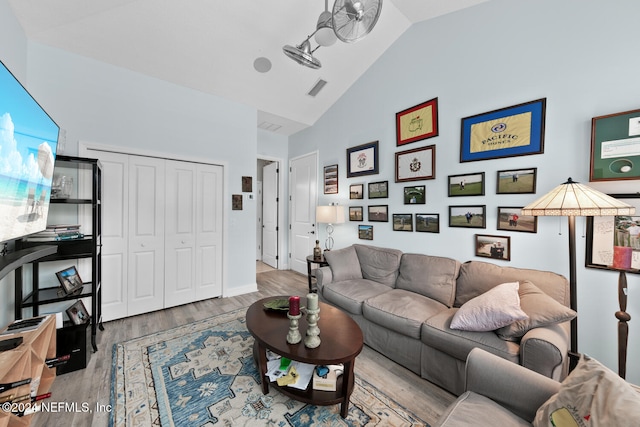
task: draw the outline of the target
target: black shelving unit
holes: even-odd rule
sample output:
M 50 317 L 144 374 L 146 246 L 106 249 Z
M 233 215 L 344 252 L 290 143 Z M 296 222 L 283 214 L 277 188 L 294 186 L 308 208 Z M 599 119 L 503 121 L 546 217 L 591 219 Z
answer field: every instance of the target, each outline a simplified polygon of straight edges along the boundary
M 96 336 L 98 330 L 104 330 L 102 322 L 102 266 L 101 262 L 102 234 L 102 208 L 101 204 L 102 186 L 102 168 L 98 159 L 84 158 L 58 155 L 55 162 L 56 168 L 73 169 L 78 170 L 78 176 L 91 173 L 91 195 L 87 198 L 51 198 L 49 209 L 55 209 L 57 205 L 74 205 L 79 207 L 83 205 L 91 207 L 91 234 L 78 239 L 55 241 L 32 241 L 27 238 L 16 242 L 16 251 L 27 251 L 31 248 L 40 247 L 44 245 L 53 246 L 57 249 L 55 253 L 49 254 L 30 262 L 32 270 L 32 290 L 24 293 L 22 265 L 16 268 L 15 287 L 15 319 L 22 319 L 24 308 L 31 308 L 33 317 L 39 315 L 40 307 L 44 305 L 64 301 L 71 301 L 91 297 L 91 343 L 94 351 L 97 351 Z M 85 282 L 80 293 L 66 295 L 59 293 L 60 287 L 40 287 L 40 264 L 45 262 L 91 258 L 91 282 Z M 71 327 L 70 322 L 66 322 L 65 328 Z

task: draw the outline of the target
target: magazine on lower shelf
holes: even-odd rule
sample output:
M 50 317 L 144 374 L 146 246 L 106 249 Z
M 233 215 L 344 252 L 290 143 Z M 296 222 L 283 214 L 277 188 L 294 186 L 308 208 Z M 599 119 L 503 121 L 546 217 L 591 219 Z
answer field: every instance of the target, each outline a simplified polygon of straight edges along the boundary
M 267 360 L 267 375 L 271 382 L 275 382 L 293 373 L 296 374 L 291 378 L 296 380 L 286 386 L 302 390 L 306 390 L 311 381 L 315 367 L 315 365 L 305 363 L 296 361 L 291 361 L 285 369 L 281 365 L 281 359 L 277 358 L 272 360 Z

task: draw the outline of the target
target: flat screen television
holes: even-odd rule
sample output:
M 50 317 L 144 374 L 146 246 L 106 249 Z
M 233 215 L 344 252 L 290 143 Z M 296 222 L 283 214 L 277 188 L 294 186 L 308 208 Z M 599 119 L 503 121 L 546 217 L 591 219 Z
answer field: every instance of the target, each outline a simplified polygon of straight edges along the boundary
M 44 230 L 47 223 L 54 165 L 59 133 L 59 127 L 0 60 L 0 242 L 12 240 Z

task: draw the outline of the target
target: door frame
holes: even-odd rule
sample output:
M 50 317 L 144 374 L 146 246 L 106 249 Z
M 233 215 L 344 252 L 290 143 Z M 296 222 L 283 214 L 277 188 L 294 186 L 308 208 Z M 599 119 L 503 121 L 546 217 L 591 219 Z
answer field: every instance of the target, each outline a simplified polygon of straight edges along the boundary
M 223 188 L 222 192 L 223 210 L 222 220 L 223 224 L 222 247 L 226 248 L 229 241 L 228 233 L 229 225 L 229 221 L 227 213 L 231 208 L 231 199 L 228 187 L 229 183 L 229 169 L 227 161 L 214 160 L 206 158 L 191 156 L 186 156 L 173 153 L 158 152 L 151 150 L 142 150 L 128 147 L 103 144 L 87 141 L 78 140 L 78 155 L 81 157 L 93 157 L 92 151 L 103 151 L 122 154 L 131 155 L 160 158 L 162 159 L 182 161 L 220 166 L 223 168 Z M 222 297 L 227 297 L 227 282 L 228 261 L 225 249 L 221 253 L 222 261 Z
M 285 160 L 282 158 L 265 155 L 258 155 L 256 159 L 259 160 L 265 160 L 278 163 L 279 172 L 278 175 L 278 190 L 279 196 L 277 205 L 278 223 L 278 244 L 277 252 L 278 256 L 278 270 L 289 270 L 289 260 L 287 255 L 288 251 L 288 246 L 286 237 L 288 237 L 287 227 L 288 219 L 288 210 L 283 208 L 285 193 L 285 180 L 288 184 L 289 174 L 283 169 Z
M 316 175 L 317 183 L 319 183 L 320 154 L 318 150 L 314 150 L 294 157 L 289 158 L 288 163 L 287 175 L 288 177 L 288 204 L 287 215 L 288 213 L 287 223 L 290 224 L 289 218 L 293 216 L 291 212 L 292 206 L 291 202 L 292 196 L 292 188 L 293 183 L 290 178 L 291 174 L 292 162 L 299 159 L 312 155 L 315 155 L 316 165 Z M 318 189 L 318 185 L 316 185 L 316 195 L 314 203 L 313 212 L 314 232 L 317 240 L 318 237 L 318 226 L 316 222 L 315 211 L 318 204 L 319 193 Z M 293 236 L 288 226 L 287 229 L 289 231 L 288 240 L 289 249 L 293 244 L 291 241 Z M 287 255 L 287 261 L 290 266 L 290 257 Z M 312 254 L 312 247 L 310 252 Z

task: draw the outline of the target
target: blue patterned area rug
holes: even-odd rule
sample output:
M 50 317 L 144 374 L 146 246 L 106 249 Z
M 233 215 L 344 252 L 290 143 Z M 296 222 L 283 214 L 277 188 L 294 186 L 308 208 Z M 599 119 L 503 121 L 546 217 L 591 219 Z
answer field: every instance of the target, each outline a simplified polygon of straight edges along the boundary
M 148 426 L 199 426 L 203 427 L 234 426 L 429 426 L 412 413 L 356 375 L 355 384 L 347 419 L 341 419 L 338 405 L 326 406 L 313 406 L 290 399 L 272 387 L 268 395 L 262 395 L 257 368 L 253 359 L 253 338 L 245 327 L 245 310 L 238 310 L 183 326 L 117 344 L 113 347 L 111 400 L 112 408 L 110 425 L 119 427 Z

